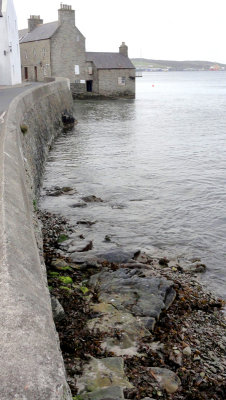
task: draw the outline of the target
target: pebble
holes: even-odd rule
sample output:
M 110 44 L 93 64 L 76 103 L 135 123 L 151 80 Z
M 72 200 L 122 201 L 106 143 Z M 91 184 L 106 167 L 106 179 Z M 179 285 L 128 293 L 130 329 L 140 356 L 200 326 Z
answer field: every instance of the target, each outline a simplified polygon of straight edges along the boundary
M 188 346 L 183 349 L 183 354 L 186 356 L 191 356 L 191 352 L 192 354 L 190 346 Z M 194 359 L 195 361 L 195 358 Z

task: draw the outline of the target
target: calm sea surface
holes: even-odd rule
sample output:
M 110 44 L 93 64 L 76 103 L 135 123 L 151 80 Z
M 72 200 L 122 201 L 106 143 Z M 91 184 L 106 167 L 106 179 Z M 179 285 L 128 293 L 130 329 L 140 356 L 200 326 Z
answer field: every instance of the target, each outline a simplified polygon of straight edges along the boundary
M 98 222 L 90 227 L 78 227 L 86 236 L 94 240 L 94 249 L 103 250 L 119 247 L 126 249 L 142 249 L 156 255 L 175 256 L 187 258 L 199 257 L 207 266 L 207 271 L 201 278 L 210 289 L 225 297 L 226 277 L 226 72 L 162 72 L 147 74 L 137 80 L 137 100 L 99 101 L 75 101 L 75 114 L 79 122 L 73 131 L 58 138 L 47 162 L 41 208 L 67 216 L 74 225 L 83 218 Z M 46 190 L 58 185 L 74 187 L 77 191 L 76 195 L 55 197 L 45 196 Z M 103 199 L 103 203 L 88 204 L 84 209 L 71 207 L 85 195 L 94 195 Z M 112 238 L 110 244 L 104 241 L 106 234 Z

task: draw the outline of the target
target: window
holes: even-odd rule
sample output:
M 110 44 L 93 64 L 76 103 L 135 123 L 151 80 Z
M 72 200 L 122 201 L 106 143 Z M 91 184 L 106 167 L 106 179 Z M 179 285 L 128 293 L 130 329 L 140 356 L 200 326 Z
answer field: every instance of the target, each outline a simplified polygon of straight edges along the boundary
M 79 75 L 80 73 L 79 69 L 79 65 L 75 65 L 75 75 Z
M 35 58 L 36 56 L 36 51 L 37 50 L 33 49 L 33 54 Z
M 118 77 L 118 85 L 123 86 L 125 86 L 126 82 L 126 77 Z
M 42 48 L 42 55 L 44 59 L 46 56 L 46 48 Z
M 93 71 L 92 67 L 88 67 L 88 74 L 91 75 L 92 75 Z
M 25 49 L 25 51 L 24 55 L 26 60 L 28 57 L 27 51 Z
M 81 41 L 80 40 L 80 38 L 78 34 L 77 36 L 77 42 Z

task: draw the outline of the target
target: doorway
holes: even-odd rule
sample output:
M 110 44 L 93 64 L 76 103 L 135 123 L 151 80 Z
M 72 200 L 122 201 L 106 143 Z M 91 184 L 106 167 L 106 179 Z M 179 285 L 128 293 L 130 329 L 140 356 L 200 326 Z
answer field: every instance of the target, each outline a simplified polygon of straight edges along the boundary
M 93 81 L 91 80 L 87 80 L 86 82 L 86 86 L 87 92 L 92 92 L 92 87 Z
M 39 80 L 38 79 L 38 77 L 37 66 L 34 67 L 35 77 L 35 81 Z
M 28 67 L 24 67 L 24 72 L 25 80 L 28 80 Z

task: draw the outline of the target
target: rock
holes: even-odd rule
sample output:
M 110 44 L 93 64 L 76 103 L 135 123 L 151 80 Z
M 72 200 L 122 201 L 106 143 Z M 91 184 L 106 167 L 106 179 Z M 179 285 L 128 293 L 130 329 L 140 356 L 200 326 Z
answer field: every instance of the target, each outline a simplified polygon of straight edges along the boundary
M 46 192 L 47 196 L 59 196 L 63 194 L 66 194 L 71 195 L 77 192 L 76 191 L 76 190 L 70 187 L 61 187 L 57 186 L 52 189 L 48 189 Z
M 51 262 L 51 267 L 53 267 L 57 269 L 58 267 L 60 268 L 68 266 L 68 263 L 63 259 L 53 259 Z
M 52 296 L 51 297 L 51 307 L 52 305 L 53 318 L 56 323 L 56 321 L 60 321 L 65 317 L 65 313 L 64 310 L 62 306 L 56 297 Z
M 80 208 L 78 207 L 82 208 L 87 206 L 87 203 L 83 202 L 79 202 L 75 203 L 69 206 L 72 208 Z
M 82 395 L 82 396 L 87 395 L 91 392 L 93 397 L 87 397 L 87 399 L 107 399 L 107 398 L 116 400 L 121 398 L 124 399 L 124 397 L 118 397 L 113 397 L 113 392 L 115 396 L 115 391 L 122 396 L 123 389 L 128 388 L 133 388 L 133 386 L 127 379 L 124 373 L 124 363 L 122 358 L 118 357 L 107 357 L 109 358 L 98 359 L 92 358 L 90 362 L 84 366 L 83 375 L 77 379 L 78 393 Z M 114 388 L 117 387 L 117 389 L 111 389 L 114 390 L 109 392 L 109 388 Z M 110 393 L 111 397 L 105 397 L 109 395 Z M 104 393 L 104 397 L 100 397 L 101 394 L 103 396 Z M 103 389 L 106 391 L 103 393 Z
M 109 304 L 111 300 L 107 303 L 97 303 L 92 306 L 92 311 L 99 316 L 89 321 L 88 325 L 89 329 L 95 332 L 115 332 L 115 334 L 105 338 L 104 342 L 102 344 L 102 349 L 112 352 L 118 356 L 122 356 L 126 355 L 133 356 L 133 355 L 142 356 L 138 353 L 139 343 L 142 337 L 149 335 L 149 331 L 145 327 L 140 319 L 133 316 L 131 313 L 117 310 L 114 306 L 115 303 Z
M 140 400 L 153 400 L 155 399 L 148 397 L 146 397 L 142 399 Z
M 83 394 L 81 399 L 84 400 L 122 400 L 126 399 L 124 397 L 123 390 L 121 387 L 115 386 L 111 386 L 111 387 L 104 389 L 97 390 L 94 392 Z
M 190 346 L 188 346 L 183 349 L 183 354 L 186 356 L 191 356 L 191 352 L 192 354 Z
M 98 203 L 103 202 L 103 200 L 102 199 L 97 197 L 94 195 L 88 195 L 90 196 L 86 196 L 82 198 L 83 201 L 87 203 L 95 203 L 93 202 Z
M 167 268 L 169 261 L 168 259 L 164 257 L 165 258 L 160 258 L 159 260 L 159 264 L 162 266 L 166 266 Z
M 177 375 L 172 371 L 166 368 L 163 368 L 151 367 L 150 370 L 153 376 L 159 384 L 162 389 L 166 390 L 168 394 L 172 394 L 176 392 L 179 388 L 181 382 Z
M 140 317 L 140 318 L 143 323 L 146 329 L 147 328 L 149 330 L 154 330 L 154 329 L 156 322 L 155 318 L 144 317 Z
M 76 245 L 72 246 L 69 247 L 67 251 L 69 253 L 80 252 L 84 252 L 92 250 L 93 246 L 93 242 L 91 241 L 87 241 L 83 240 L 82 242 Z
M 122 209 L 126 208 L 126 205 L 122 204 L 115 204 L 110 207 L 113 209 Z
M 190 274 L 202 273 L 206 271 L 206 265 L 199 262 L 190 263 L 184 262 L 181 266 L 183 272 L 192 273 Z
M 139 277 L 140 271 L 135 269 L 132 270 L 128 269 L 119 269 L 113 272 L 106 272 L 104 271 L 91 277 L 89 285 L 98 287 L 100 294 L 99 299 L 104 302 L 109 302 L 109 296 L 114 302 L 114 306 L 119 310 L 127 310 L 133 313 L 134 316 L 141 317 L 146 317 L 158 319 L 162 311 L 168 307 L 175 297 L 175 292 L 173 288 L 173 283 L 164 278 L 154 277 Z
M 98 257 L 113 263 L 125 263 L 127 262 L 136 255 L 138 251 L 134 251 L 128 252 L 130 251 L 125 251 L 118 249 L 114 249 L 105 253 L 99 254 Z
M 95 221 L 84 220 L 80 220 L 76 222 L 78 223 L 76 224 L 81 225 L 86 225 L 91 226 L 97 222 Z

